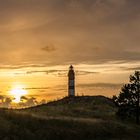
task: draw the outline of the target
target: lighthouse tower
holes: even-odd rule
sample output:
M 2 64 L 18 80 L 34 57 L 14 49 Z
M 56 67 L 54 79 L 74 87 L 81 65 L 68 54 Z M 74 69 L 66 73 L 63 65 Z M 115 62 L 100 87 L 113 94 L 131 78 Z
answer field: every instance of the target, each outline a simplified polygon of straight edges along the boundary
M 70 97 L 74 97 L 75 95 L 75 74 L 73 66 L 72 65 L 69 67 L 68 78 L 68 96 Z

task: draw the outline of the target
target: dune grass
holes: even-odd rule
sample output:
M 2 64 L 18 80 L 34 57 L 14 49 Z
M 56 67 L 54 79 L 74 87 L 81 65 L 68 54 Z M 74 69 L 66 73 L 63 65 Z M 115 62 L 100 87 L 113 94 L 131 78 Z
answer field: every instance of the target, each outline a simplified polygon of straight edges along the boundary
M 30 139 L 37 140 L 127 140 L 134 140 L 140 139 L 140 135 L 139 130 L 140 130 L 140 126 L 126 122 L 118 120 L 115 116 L 115 112 L 116 108 L 110 99 L 103 97 L 76 97 L 78 98 L 70 99 L 66 98 L 59 101 L 48 103 L 48 104 L 32 108 L 21 110 L 12 110 L 0 109 L 0 140 L 32 140 Z
M 100 118 L 105 119 L 110 117 L 112 120 L 114 117 L 117 109 L 111 99 L 107 98 L 103 96 L 83 96 L 83 97 L 65 98 L 64 98 L 61 100 L 56 101 L 48 103 L 48 104 L 35 107 L 27 109 L 23 109 L 22 112 L 35 113 L 33 114 L 49 117 L 67 117 L 86 118 Z

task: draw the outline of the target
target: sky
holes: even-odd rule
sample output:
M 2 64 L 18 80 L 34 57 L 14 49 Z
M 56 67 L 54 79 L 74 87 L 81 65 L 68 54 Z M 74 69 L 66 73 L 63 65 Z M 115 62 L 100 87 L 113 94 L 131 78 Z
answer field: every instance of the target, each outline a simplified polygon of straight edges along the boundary
M 73 63 L 76 74 L 76 95 L 102 95 L 110 97 L 119 93 L 121 86 L 125 83 L 129 82 L 129 75 L 135 71 L 140 69 L 140 41 L 139 37 L 140 31 L 140 0 L 0 0 L 0 96 L 0 106 L 8 106 L 16 100 L 14 98 L 20 98 L 20 104 L 24 106 L 32 104 L 31 105 L 61 98 L 67 95 L 67 76 L 69 65 Z M 20 89 L 24 96 L 22 99 L 20 95 L 14 95 L 15 89 Z

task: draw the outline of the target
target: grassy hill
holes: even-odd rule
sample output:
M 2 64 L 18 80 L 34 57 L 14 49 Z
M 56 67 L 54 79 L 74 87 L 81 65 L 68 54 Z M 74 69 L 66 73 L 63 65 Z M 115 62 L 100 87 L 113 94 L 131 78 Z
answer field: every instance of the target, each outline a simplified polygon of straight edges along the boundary
M 64 98 L 60 100 L 48 103 L 48 104 L 38 106 L 27 109 L 19 110 L 12 110 L 0 109 L 0 139 L 3 140 L 32 140 L 30 139 L 39 140 L 96 140 L 123 140 L 128 139 L 126 140 L 140 139 L 140 135 L 139 130 L 140 130 L 140 126 L 126 122 L 118 120 L 115 116 L 117 109 L 113 103 L 111 99 L 101 96 L 81 96 L 83 97 L 68 98 Z
M 78 97 L 69 98 L 67 97 L 57 101 L 49 102 L 48 104 L 42 105 L 35 107 L 23 110 L 21 111 L 23 112 L 30 113 L 44 117 L 59 117 L 59 118 L 63 117 L 82 118 L 100 118 L 104 119 L 109 117 L 113 118 L 116 111 L 116 108 L 114 104 L 111 99 L 107 98 L 103 96 L 80 96 Z

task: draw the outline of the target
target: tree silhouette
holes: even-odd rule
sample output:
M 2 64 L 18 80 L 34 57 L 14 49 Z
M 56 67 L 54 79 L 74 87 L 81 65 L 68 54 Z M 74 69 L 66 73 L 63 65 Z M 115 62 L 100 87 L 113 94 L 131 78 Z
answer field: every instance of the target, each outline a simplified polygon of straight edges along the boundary
M 113 99 L 115 103 L 119 108 L 117 113 L 120 117 L 124 118 L 129 117 L 136 117 L 136 123 L 139 124 L 140 108 L 139 106 L 140 102 L 140 98 L 139 100 L 140 96 L 140 71 L 136 71 L 133 75 L 130 75 L 130 82 L 129 84 L 125 84 L 122 88 L 120 93 L 119 96 L 113 96 Z

